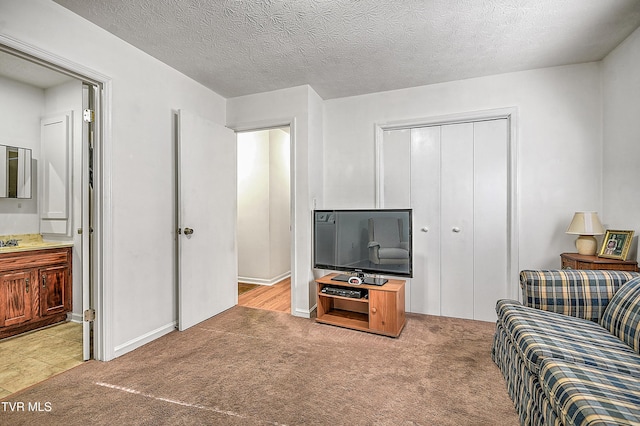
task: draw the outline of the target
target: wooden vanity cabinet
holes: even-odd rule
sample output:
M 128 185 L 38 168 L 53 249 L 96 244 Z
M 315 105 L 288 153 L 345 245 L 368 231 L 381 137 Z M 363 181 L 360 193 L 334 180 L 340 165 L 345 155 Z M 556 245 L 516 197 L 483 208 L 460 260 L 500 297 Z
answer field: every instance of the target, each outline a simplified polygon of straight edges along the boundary
M 72 279 L 71 248 L 67 247 L 4 253 L 0 253 L 0 339 L 27 331 L 64 321 L 67 317 L 67 313 L 72 310 Z

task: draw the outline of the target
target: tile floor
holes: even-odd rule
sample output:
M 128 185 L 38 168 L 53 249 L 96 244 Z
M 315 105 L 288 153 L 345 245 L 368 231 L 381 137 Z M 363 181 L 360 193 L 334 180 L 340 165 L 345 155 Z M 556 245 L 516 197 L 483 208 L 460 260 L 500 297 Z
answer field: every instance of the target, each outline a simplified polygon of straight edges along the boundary
M 74 322 L 68 322 L 0 341 L 0 399 L 13 393 L 40 382 L 54 375 L 76 366 L 82 363 L 82 325 Z

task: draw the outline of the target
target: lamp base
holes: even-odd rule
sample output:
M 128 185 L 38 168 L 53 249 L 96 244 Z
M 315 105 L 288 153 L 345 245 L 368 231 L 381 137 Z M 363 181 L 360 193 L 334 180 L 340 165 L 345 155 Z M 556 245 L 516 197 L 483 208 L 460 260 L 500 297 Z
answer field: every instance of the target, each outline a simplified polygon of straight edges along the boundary
M 595 237 L 591 235 L 580 235 L 576 240 L 575 244 L 579 254 L 584 255 L 595 255 L 597 247 L 597 241 Z

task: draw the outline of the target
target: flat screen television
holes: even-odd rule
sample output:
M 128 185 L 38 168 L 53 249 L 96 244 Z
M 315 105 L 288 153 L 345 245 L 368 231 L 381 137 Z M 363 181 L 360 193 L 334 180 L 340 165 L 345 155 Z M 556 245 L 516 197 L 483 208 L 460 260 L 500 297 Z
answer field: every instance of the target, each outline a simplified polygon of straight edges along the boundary
M 412 277 L 412 209 L 369 209 L 367 210 L 314 210 L 313 215 L 314 245 L 313 256 L 315 268 L 329 270 L 347 272 L 365 277 L 365 283 L 382 285 L 383 279 L 366 279 L 366 274 L 405 277 Z M 341 276 L 341 280 L 347 281 L 348 276 Z

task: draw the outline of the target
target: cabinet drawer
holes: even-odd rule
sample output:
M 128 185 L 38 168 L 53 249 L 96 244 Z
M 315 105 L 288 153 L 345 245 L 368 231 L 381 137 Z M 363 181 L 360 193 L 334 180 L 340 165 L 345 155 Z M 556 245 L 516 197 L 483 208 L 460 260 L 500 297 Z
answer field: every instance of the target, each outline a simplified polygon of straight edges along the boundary
M 578 269 L 578 262 L 574 260 L 563 258 L 562 261 L 562 269 Z
M 56 248 L 54 249 L 49 249 L 18 252 L 11 252 L 0 255 L 0 272 L 2 272 L 59 264 L 70 263 L 70 258 L 71 248 Z
M 637 267 L 633 264 L 596 264 L 592 269 L 612 270 L 631 271 L 637 271 Z

